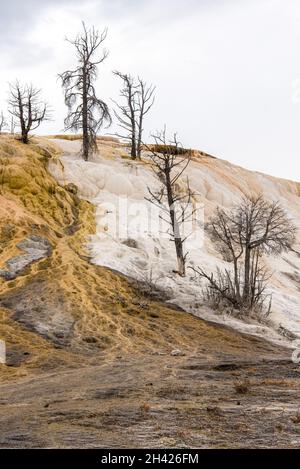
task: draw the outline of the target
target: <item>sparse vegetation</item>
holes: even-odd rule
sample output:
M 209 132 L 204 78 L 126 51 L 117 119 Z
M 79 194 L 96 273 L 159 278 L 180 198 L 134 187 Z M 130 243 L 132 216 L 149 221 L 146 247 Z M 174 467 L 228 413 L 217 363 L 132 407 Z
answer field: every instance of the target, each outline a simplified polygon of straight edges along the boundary
M 145 415 L 149 414 L 150 410 L 150 406 L 149 403 L 145 402 L 143 402 L 140 407 L 141 414 L 145 416 Z
M 293 423 L 297 425 L 300 424 L 300 410 L 299 410 L 294 414 L 296 415 L 293 415 L 291 420 L 292 420 Z
M 285 251 L 290 251 L 295 240 L 296 228 L 278 202 L 268 202 L 261 196 L 249 198 L 245 198 L 228 212 L 220 208 L 207 224 L 206 231 L 225 260 L 231 264 L 230 268 L 224 270 L 218 269 L 215 275 L 207 273 L 203 268 L 192 268 L 199 276 L 207 281 L 207 286 L 204 292 L 205 298 L 216 307 L 228 305 L 246 314 L 253 310 L 259 314 L 269 315 L 271 304 L 271 300 L 265 309 L 266 300 L 270 299 L 266 289 L 271 275 L 262 260 L 263 255 L 278 255 Z
M 234 384 L 234 388 L 236 393 L 239 394 L 247 394 L 250 390 L 251 384 L 249 380 L 247 379 L 243 379 L 245 380 L 236 381 Z
M 193 150 L 184 148 L 181 146 L 171 144 L 173 143 L 167 144 L 168 143 L 164 144 L 157 143 L 155 144 L 148 144 L 144 147 L 148 150 L 152 152 L 170 155 L 181 156 L 185 155 L 186 156 L 193 156 Z

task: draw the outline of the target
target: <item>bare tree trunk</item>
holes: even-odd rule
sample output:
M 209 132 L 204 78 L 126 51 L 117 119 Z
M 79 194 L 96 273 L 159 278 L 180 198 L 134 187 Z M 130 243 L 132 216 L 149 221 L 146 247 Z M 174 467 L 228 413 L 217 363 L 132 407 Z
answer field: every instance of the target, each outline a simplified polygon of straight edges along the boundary
M 254 249 L 253 251 L 252 249 L 252 255 L 250 271 L 250 303 L 251 307 L 253 306 L 255 299 L 255 295 L 257 284 L 258 279 L 259 263 L 259 251 L 258 249 Z
M 29 140 L 28 139 L 28 135 L 26 131 L 23 133 L 22 131 L 22 141 L 24 144 L 28 144 Z
M 137 82 L 131 75 L 123 74 L 118 71 L 112 72 L 123 81 L 124 86 L 121 90 L 120 95 L 125 100 L 125 104 L 123 104 L 113 101 L 116 106 L 114 113 L 119 123 L 120 131 L 122 133 L 116 133 L 115 135 L 130 142 L 131 159 L 141 158 L 142 139 L 143 129 L 143 123 L 144 117 L 150 110 L 154 102 L 154 93 L 155 89 L 152 85 L 148 87 L 142 79 L 138 78 Z M 128 133 L 124 135 L 124 130 Z
M 183 251 L 182 241 L 181 238 L 175 238 L 175 244 L 177 259 L 178 267 L 178 271 L 180 275 L 185 276 L 186 271 L 185 268 L 185 261 Z
M 150 198 L 145 199 L 160 208 L 168 219 L 166 221 L 161 215 L 160 218 L 167 222 L 171 228 L 168 232 L 174 242 L 175 246 L 178 269 L 176 272 L 183 276 L 185 275 L 185 267 L 187 254 L 184 251 L 184 243 L 189 235 L 183 237 L 184 225 L 193 215 L 194 211 L 188 212 L 194 194 L 190 188 L 188 179 L 187 177 L 186 187 L 180 194 L 177 187 L 177 182 L 187 167 L 191 158 L 190 154 L 186 157 L 175 133 L 173 140 L 167 142 L 166 135 L 166 127 L 164 130 L 153 136 L 155 143 L 154 148 L 145 146 L 150 153 L 150 158 L 152 162 L 152 169 L 162 184 L 161 188 L 155 192 L 148 187 Z
M 137 146 L 137 155 L 138 159 L 141 159 L 142 142 L 143 126 L 143 108 L 142 111 L 140 113 L 138 129 Z
M 27 144 L 29 140 L 28 137 L 28 132 L 26 128 L 25 122 L 24 121 L 23 116 L 20 118 L 21 128 L 21 135 L 22 135 L 21 139 L 24 144 Z M 23 113 L 20 107 L 20 113 L 23 115 Z
M 137 148 L 138 150 L 137 141 L 136 128 L 138 124 L 136 121 L 137 106 L 136 101 L 137 90 L 137 86 L 135 85 L 133 77 L 127 74 L 123 74 L 117 71 L 112 72 L 121 79 L 123 83 L 123 87 L 121 90 L 121 96 L 125 99 L 125 103 L 123 106 L 115 101 L 113 101 L 117 109 L 114 110 L 114 113 L 119 123 L 120 128 L 129 134 L 125 135 L 117 133 L 116 134 L 118 137 L 126 139 L 130 142 L 130 151 L 131 157 L 134 161 L 137 156 Z
M 131 137 L 131 155 L 132 159 L 136 159 L 137 153 L 136 132 L 135 110 L 134 105 L 134 92 L 131 85 L 130 88 L 130 99 L 129 99 L 130 117 L 132 130 Z
M 132 127 L 131 144 L 131 157 L 132 159 L 136 159 L 137 155 L 136 136 L 135 121 L 134 119 L 133 119 L 132 123 Z
M 137 155 L 138 159 L 141 159 L 142 140 L 143 132 L 143 127 L 144 109 L 144 101 L 142 98 L 142 102 L 140 104 L 140 109 L 138 125 L 137 147 Z
M 84 66 L 83 69 L 82 73 L 83 81 L 82 102 L 82 119 L 83 141 L 82 143 L 83 147 L 83 157 L 85 161 L 88 161 L 89 155 L 89 142 L 88 123 L 88 119 L 87 98 L 87 76 L 86 71 Z
M 25 144 L 29 143 L 28 142 L 28 133 L 26 127 L 25 119 L 24 115 L 24 111 L 23 102 L 20 90 L 18 90 L 18 99 L 19 115 L 21 131 L 22 141 Z
M 249 301 L 250 291 L 250 280 L 251 252 L 248 246 L 247 245 L 245 251 L 244 270 L 244 281 L 243 296 L 243 300 L 245 304 Z
M 238 266 L 238 262 L 236 258 L 234 256 L 233 260 L 234 266 L 234 279 L 236 294 L 237 301 L 240 303 L 241 299 L 240 288 L 240 284 Z
M 168 201 L 171 222 L 174 238 L 175 247 L 178 267 L 178 273 L 183 276 L 185 275 L 185 260 L 183 252 L 183 246 L 182 239 L 180 235 L 180 229 L 175 210 L 175 202 L 174 202 L 172 186 L 170 174 L 170 170 L 168 169 L 165 174 L 166 180 L 167 197 Z

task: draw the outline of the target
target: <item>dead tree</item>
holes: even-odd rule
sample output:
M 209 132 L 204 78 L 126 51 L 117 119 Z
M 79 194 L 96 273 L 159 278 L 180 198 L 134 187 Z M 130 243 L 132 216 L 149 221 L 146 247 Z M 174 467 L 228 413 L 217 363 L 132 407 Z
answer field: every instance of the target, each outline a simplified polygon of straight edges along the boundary
M 123 88 L 121 89 L 120 96 L 124 99 L 125 103 L 123 104 L 119 104 L 115 101 L 113 101 L 117 109 L 114 109 L 114 113 L 118 121 L 120 128 L 126 133 L 116 133 L 116 136 L 130 141 L 130 150 L 132 159 L 136 159 L 137 155 L 137 133 L 136 129 L 137 125 L 136 121 L 137 117 L 137 99 L 138 89 L 136 84 L 135 86 L 133 77 L 127 74 L 123 74 L 117 71 L 112 72 L 121 79 L 123 83 Z
M 223 272 L 219 269 L 216 275 L 209 274 L 200 268 L 194 269 L 199 275 L 208 281 L 208 296 L 219 302 L 222 298 L 238 309 L 246 310 L 255 309 L 262 311 L 263 305 L 266 298 L 266 289 L 270 274 L 263 263 L 261 262 L 263 254 L 270 255 L 277 255 L 284 251 L 290 250 L 295 240 L 296 229 L 294 225 L 278 202 L 269 202 L 258 196 L 249 199 L 245 198 L 229 212 L 218 208 L 216 214 L 207 224 L 206 229 L 217 249 L 223 256 L 225 260 L 231 263 L 232 267 Z
M 68 40 L 76 49 L 78 60 L 78 66 L 73 70 L 68 70 L 59 75 L 65 95 L 65 103 L 68 108 L 68 114 L 65 120 L 65 130 L 78 131 L 82 131 L 82 150 L 83 158 L 87 161 L 92 153 L 97 151 L 97 134 L 106 121 L 111 126 L 111 116 L 107 104 L 96 96 L 94 84 L 97 77 L 98 65 L 104 62 L 108 55 L 108 51 L 104 49 L 100 55 L 96 57 L 99 48 L 105 40 L 107 35 L 107 30 L 104 30 L 101 34 L 93 28 L 88 30 L 83 21 L 83 32 L 76 37 L 75 40 Z
M 175 134 L 172 141 L 167 141 L 166 134 L 166 129 L 154 135 L 155 146 L 145 146 L 149 153 L 152 164 L 152 168 L 155 174 L 161 182 L 161 186 L 158 191 L 154 191 L 148 187 L 149 196 L 145 199 L 159 208 L 167 217 L 167 221 L 162 215 L 161 218 L 169 224 L 171 228 L 169 232 L 171 238 L 175 245 L 178 268 L 177 273 L 184 277 L 187 253 L 184 252 L 184 242 L 190 234 L 183 235 L 182 230 L 185 224 L 193 215 L 194 211 L 191 207 L 193 194 L 190 188 L 188 178 L 184 189 L 180 190 L 178 185 L 179 179 L 183 174 L 190 162 L 191 154 L 185 154 Z M 157 152 L 155 148 L 160 149 Z
M 2 133 L 2 132 L 6 127 L 7 129 L 7 123 L 5 118 L 4 115 L 3 110 L 0 114 L 0 133 Z
M 43 121 L 49 120 L 50 116 L 49 107 L 47 103 L 41 100 L 41 90 L 35 87 L 31 84 L 21 85 L 17 80 L 14 84 L 10 84 L 9 107 L 9 111 L 13 118 L 17 118 L 21 132 L 21 139 L 24 144 L 29 143 L 29 133 L 37 129 Z
M 122 133 L 116 133 L 115 135 L 130 142 L 130 150 L 132 159 L 141 158 L 144 119 L 146 115 L 150 110 L 154 103 L 154 95 L 155 89 L 152 85 L 148 86 L 146 82 L 139 78 L 136 80 L 130 75 L 116 71 L 113 73 L 122 80 L 123 86 L 120 93 L 120 97 L 123 98 L 124 104 L 113 101 L 116 107 L 114 113 L 122 130 Z

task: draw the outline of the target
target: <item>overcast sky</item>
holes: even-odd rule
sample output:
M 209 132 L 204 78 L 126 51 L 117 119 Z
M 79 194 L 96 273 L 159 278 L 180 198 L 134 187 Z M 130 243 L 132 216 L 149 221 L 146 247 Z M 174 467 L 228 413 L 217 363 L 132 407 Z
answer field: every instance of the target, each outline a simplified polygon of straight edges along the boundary
M 119 82 L 110 72 L 115 69 L 138 75 L 157 86 L 157 99 L 146 126 L 146 138 L 150 131 L 159 129 L 166 123 L 170 133 L 177 131 L 183 146 L 197 148 L 245 167 L 300 181 L 300 0 L 42 0 L 1 0 L 0 31 L 0 56 L 1 60 L 0 109 L 6 110 L 8 82 L 18 78 L 43 88 L 44 95 L 54 109 L 53 121 L 40 128 L 42 133 L 61 132 L 66 111 L 57 74 L 74 65 L 75 55 L 71 45 L 64 40 L 65 36 L 72 38 L 81 29 L 81 19 L 100 30 L 108 26 L 107 48 L 111 54 L 101 67 L 97 84 L 98 96 L 109 102 L 118 95 Z

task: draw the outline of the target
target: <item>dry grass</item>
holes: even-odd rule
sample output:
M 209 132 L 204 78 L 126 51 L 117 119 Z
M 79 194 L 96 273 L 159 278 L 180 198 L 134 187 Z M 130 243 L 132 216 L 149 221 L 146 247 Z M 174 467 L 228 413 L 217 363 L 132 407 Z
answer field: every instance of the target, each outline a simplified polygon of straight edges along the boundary
M 56 135 L 50 136 L 47 138 L 60 139 L 71 141 L 81 140 L 82 138 L 82 134 L 58 134 Z M 119 139 L 115 137 L 111 136 L 97 136 L 97 141 L 102 142 L 107 142 L 120 143 Z
M 297 379 L 274 379 L 268 378 L 270 379 L 265 379 L 257 381 L 253 381 L 251 385 L 260 386 L 279 386 L 291 388 L 298 387 L 299 383 Z
M 239 394 L 247 394 L 250 390 L 251 384 L 249 380 L 245 379 L 245 380 L 238 381 L 234 383 L 234 388 L 236 393 Z
M 191 156 L 193 152 L 191 149 L 186 149 L 181 147 L 177 147 L 174 145 L 153 144 L 152 144 L 145 146 L 145 149 L 148 150 L 155 152 L 164 154 L 179 155 L 189 155 Z
M 81 140 L 82 139 L 82 135 L 78 134 L 56 134 L 58 135 L 53 135 L 48 138 L 59 139 L 71 141 Z
M 142 415 L 147 415 L 150 411 L 150 406 L 147 402 L 143 402 L 140 406 L 140 410 Z
M 109 142 L 120 143 L 120 140 L 118 138 L 111 136 L 97 136 L 97 141 L 102 142 Z
M 299 409 L 291 419 L 294 424 L 300 424 L 300 411 Z

